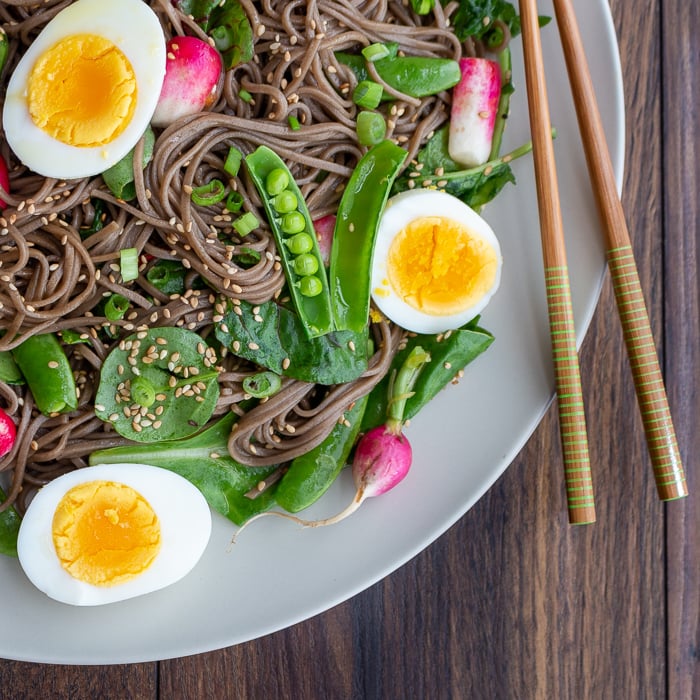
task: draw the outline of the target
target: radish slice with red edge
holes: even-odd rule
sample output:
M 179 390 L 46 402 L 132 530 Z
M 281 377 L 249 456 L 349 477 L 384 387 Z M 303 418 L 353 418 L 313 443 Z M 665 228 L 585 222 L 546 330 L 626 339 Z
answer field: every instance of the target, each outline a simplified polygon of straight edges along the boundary
M 4 159 L 0 154 L 0 185 L 5 192 L 8 193 L 10 192 L 10 186 L 8 169 Z M 8 204 L 0 198 L 0 210 L 4 209 Z
M 205 41 L 193 36 L 176 36 L 168 41 L 166 47 L 166 72 L 158 103 L 151 122 L 155 127 L 166 127 L 182 117 L 198 113 L 214 103 L 217 87 L 222 71 L 222 59 L 217 50 Z
M 462 58 L 459 63 L 462 74 L 461 81 L 454 87 L 450 119 L 448 149 L 450 157 L 458 163 L 467 167 L 475 167 L 484 163 L 489 159 L 501 92 L 501 77 L 500 66 L 496 61 L 479 57 Z

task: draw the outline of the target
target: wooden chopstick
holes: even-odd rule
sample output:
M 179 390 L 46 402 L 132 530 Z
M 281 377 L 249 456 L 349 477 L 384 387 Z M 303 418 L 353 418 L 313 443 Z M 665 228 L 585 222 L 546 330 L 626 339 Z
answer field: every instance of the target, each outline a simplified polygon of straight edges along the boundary
M 606 239 L 607 257 L 614 291 L 653 468 L 658 495 L 663 500 L 672 500 L 686 496 L 688 492 L 685 476 L 665 389 L 624 212 L 618 192 L 611 160 L 577 20 L 570 0 L 554 0 L 554 7 L 588 167 Z
M 564 466 L 569 522 L 575 524 L 593 523 L 596 519 L 593 488 L 574 322 L 560 202 L 541 43 L 536 0 L 521 0 L 520 7 L 526 82 L 532 138 L 546 290 Z

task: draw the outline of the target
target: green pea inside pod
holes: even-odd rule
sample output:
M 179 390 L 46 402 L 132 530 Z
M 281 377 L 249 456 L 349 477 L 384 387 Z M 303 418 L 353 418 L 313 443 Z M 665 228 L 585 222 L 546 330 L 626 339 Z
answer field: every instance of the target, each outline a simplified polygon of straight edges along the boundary
M 166 328 L 155 328 L 132 335 L 124 339 L 109 353 L 102 366 L 99 385 L 95 399 L 95 412 L 99 418 L 112 424 L 117 433 L 136 442 L 154 442 L 184 438 L 197 432 L 207 424 L 214 411 L 219 395 L 217 359 L 215 353 L 198 334 L 178 327 Z

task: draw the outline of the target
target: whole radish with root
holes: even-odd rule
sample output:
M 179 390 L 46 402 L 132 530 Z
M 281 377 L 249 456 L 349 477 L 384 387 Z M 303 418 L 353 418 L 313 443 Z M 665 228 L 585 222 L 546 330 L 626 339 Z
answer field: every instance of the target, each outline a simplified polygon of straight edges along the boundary
M 406 401 L 412 394 L 412 390 L 423 366 L 430 361 L 430 354 L 417 345 L 410 353 L 390 383 L 387 412 L 385 423 L 369 430 L 360 438 L 356 446 L 351 469 L 356 491 L 354 498 L 346 508 L 332 517 L 318 520 L 304 520 L 288 513 L 273 511 L 258 514 L 246 522 L 233 537 L 233 544 L 244 529 L 260 517 L 275 516 L 288 519 L 304 527 L 314 528 L 338 523 L 354 513 L 366 499 L 384 494 L 401 482 L 408 473 L 412 463 L 412 447 L 403 432 L 404 422 L 403 418 Z

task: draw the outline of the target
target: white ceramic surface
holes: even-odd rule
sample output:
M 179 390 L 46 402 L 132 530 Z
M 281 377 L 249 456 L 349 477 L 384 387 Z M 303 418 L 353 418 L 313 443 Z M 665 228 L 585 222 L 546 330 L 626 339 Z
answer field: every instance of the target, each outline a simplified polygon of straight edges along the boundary
M 482 316 L 482 324 L 496 335 L 496 343 L 470 366 L 460 384 L 441 393 L 407 430 L 416 456 L 410 475 L 389 494 L 367 502 L 358 513 L 337 526 L 305 531 L 289 522 L 270 517 L 257 522 L 231 548 L 232 525 L 217 515 L 211 540 L 201 562 L 178 584 L 147 596 L 97 608 L 76 608 L 51 601 L 27 582 L 16 560 L 0 556 L 3 633 L 0 637 L 0 657 L 29 661 L 74 664 L 128 663 L 175 657 L 226 647 L 282 629 L 340 603 L 394 571 L 440 536 L 482 496 L 509 464 L 535 429 L 553 396 L 553 383 L 532 160 L 526 157 L 513 165 L 519 184 L 510 187 L 484 212 L 502 242 L 504 263 L 502 287 Z M 559 134 L 555 142 L 571 273 L 572 293 L 579 340 L 583 337 L 596 305 L 605 268 L 603 247 L 555 25 L 542 30 L 552 117 Z M 622 176 L 624 144 L 624 106 L 617 44 L 607 0 L 576 0 L 576 8 L 619 182 Z M 505 146 L 513 147 L 529 139 L 520 42 L 514 41 L 514 78 L 516 89 Z M 351 498 L 353 490 L 347 473 L 309 514 L 312 518 L 335 513 Z M 554 15 L 550 2 L 541 1 L 540 13 Z

